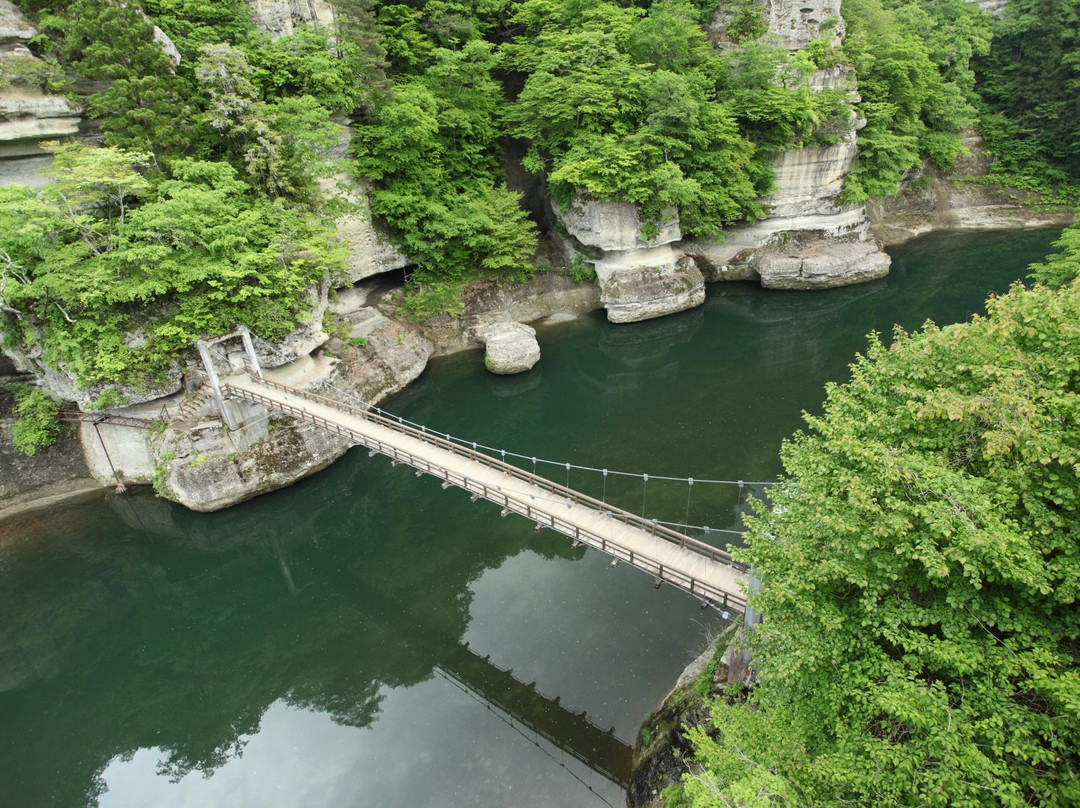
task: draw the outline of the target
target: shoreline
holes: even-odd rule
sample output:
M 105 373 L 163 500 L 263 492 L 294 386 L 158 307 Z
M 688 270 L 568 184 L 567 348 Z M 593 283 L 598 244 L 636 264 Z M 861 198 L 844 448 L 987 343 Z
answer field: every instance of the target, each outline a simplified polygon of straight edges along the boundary
M 1049 212 L 1039 206 L 1021 203 L 1013 206 L 1008 217 L 1000 216 L 1000 208 L 984 221 L 978 217 L 958 217 L 943 214 L 938 210 L 924 210 L 918 227 L 904 227 L 902 221 L 912 215 L 911 205 L 919 201 L 905 195 L 894 199 L 877 200 L 877 215 L 871 215 L 870 230 L 890 248 L 919 237 L 938 232 L 964 232 L 1021 230 L 1031 228 L 1066 227 L 1076 219 L 1072 211 Z M 113 486 L 85 477 L 22 492 L 0 502 L 0 524 L 20 515 L 71 500 L 90 497 L 99 491 L 106 496 Z M 476 318 L 476 312 L 468 312 L 453 318 L 437 317 L 417 328 L 433 345 L 432 358 L 468 351 L 484 351 L 483 346 L 463 340 L 470 320 Z M 562 300 L 564 305 L 528 321 L 543 327 L 577 319 L 603 307 L 598 294 L 595 306 L 582 306 L 581 301 Z M 882 238 L 883 225 L 894 218 L 900 221 L 887 237 Z M 527 311 L 511 311 L 507 314 L 519 317 Z M 532 280 L 514 286 L 524 289 Z

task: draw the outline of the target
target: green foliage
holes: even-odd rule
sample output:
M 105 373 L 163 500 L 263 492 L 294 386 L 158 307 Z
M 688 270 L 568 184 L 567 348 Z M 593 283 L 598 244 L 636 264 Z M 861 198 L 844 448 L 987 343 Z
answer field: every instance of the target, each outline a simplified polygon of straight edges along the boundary
M 925 155 L 942 168 L 948 168 L 962 151 L 956 132 L 975 121 L 974 82 L 971 60 L 990 46 L 990 19 L 974 5 L 955 0 L 903 4 L 891 9 L 879 0 L 848 0 L 844 10 L 849 30 L 843 46 L 844 55 L 855 70 L 863 102 L 859 109 L 868 122 L 858 135 L 859 155 L 845 183 L 844 198 L 851 202 L 895 194 L 905 171 L 919 167 Z
M 1044 262 L 1033 264 L 1029 267 L 1031 271 L 1030 278 L 1036 282 L 1053 287 L 1061 287 L 1067 285 L 1080 275 L 1080 221 L 1062 231 L 1061 237 L 1053 244 L 1057 251 L 1046 257 Z
M 799 434 L 782 449 L 788 479 L 752 519 L 743 558 L 754 564 L 763 586 L 752 601 L 765 617 L 752 639 L 759 682 L 747 704 L 714 703 L 715 740 L 698 731 L 694 738 L 704 773 L 683 785 L 694 806 L 724 804 L 1069 805 L 1080 803 L 1080 626 L 1075 608 L 1080 591 L 1080 396 L 1080 283 L 1058 289 L 1019 287 L 988 303 L 989 317 L 942 329 L 929 325 L 916 336 L 898 332 L 890 348 L 873 336 L 866 356 L 853 365 L 851 382 L 830 386 L 823 416 L 806 417 L 813 434 Z
M 461 297 L 462 283 L 453 281 L 441 281 L 416 276 L 407 290 L 405 302 L 399 307 L 399 311 L 407 317 L 417 322 L 423 322 L 434 317 L 444 315 L 452 317 L 458 316 L 464 312 L 464 303 Z
M 120 392 L 114 387 L 109 387 L 104 391 L 92 402 L 87 407 L 92 410 L 106 410 L 118 406 L 122 406 L 126 401 Z
M 46 362 L 64 362 L 83 382 L 147 380 L 163 372 L 192 340 L 224 331 L 241 321 L 266 338 L 283 337 L 306 312 L 310 287 L 339 264 L 340 254 L 325 223 L 312 213 L 278 200 L 255 197 L 228 163 L 177 160 L 168 174 L 152 180 L 141 172 L 149 156 L 113 148 L 57 147 L 51 172 L 57 181 L 38 191 L 22 188 L 0 190 L 0 246 L 19 267 L 19 282 L 5 290 L 6 305 L 35 323 L 43 336 Z
M 26 456 L 34 456 L 38 449 L 48 447 L 54 443 L 61 427 L 59 419 L 59 403 L 41 390 L 28 387 L 20 387 L 15 390 L 15 409 L 16 421 L 12 430 L 12 441 L 15 448 Z
M 978 88 L 986 107 L 981 128 L 989 151 L 996 159 L 992 170 L 1008 183 L 1050 190 L 1080 185 L 1080 40 L 1076 35 L 1080 9 L 1079 0 L 1011 0 L 1006 12 L 997 23 L 990 51 L 976 62 L 979 79 Z
M 25 54 L 13 53 L 0 58 L 0 87 L 13 86 L 25 87 L 49 94 L 64 94 L 69 91 L 70 86 L 60 65 L 53 59 L 40 59 Z
M 358 128 L 352 143 L 358 175 L 379 181 L 372 197 L 372 211 L 389 223 L 406 253 L 430 276 L 458 279 L 479 271 L 504 277 L 523 277 L 530 271 L 530 260 L 535 247 L 535 231 L 519 203 L 519 196 L 500 186 L 493 148 L 498 134 L 494 116 L 501 92 L 489 74 L 494 64 L 490 46 L 477 39 L 458 51 L 438 49 L 424 75 L 401 83 L 380 105 L 372 125 Z
M 730 108 L 717 102 L 715 84 L 720 65 L 696 22 L 698 11 L 682 0 L 661 0 L 645 12 L 601 2 L 586 4 L 527 0 L 519 5 L 514 20 L 525 34 L 500 49 L 504 66 L 527 75 L 522 91 L 504 115 L 511 134 L 532 144 L 524 166 L 531 171 L 546 170 L 553 196 L 565 206 L 578 196 L 638 203 L 646 225 L 657 226 L 671 207 L 678 208 L 684 233 L 716 235 L 725 222 L 762 215 L 756 198 L 770 187 L 771 174 L 753 165 L 756 146 L 739 131 Z
M 579 254 L 576 254 L 572 262 L 570 268 L 571 277 L 575 283 L 596 283 L 597 277 L 594 266 L 588 262 Z

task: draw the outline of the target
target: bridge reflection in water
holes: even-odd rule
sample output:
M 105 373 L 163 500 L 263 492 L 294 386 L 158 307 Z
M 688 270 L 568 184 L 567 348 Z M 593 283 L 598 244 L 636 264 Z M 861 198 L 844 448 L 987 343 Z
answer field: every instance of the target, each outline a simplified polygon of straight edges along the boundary
M 461 644 L 442 659 L 434 670 L 472 697 L 496 712 L 512 726 L 524 728 L 522 735 L 539 746 L 542 739 L 563 753 L 569 754 L 592 770 L 623 788 L 628 787 L 632 753 L 631 748 L 615 736 L 613 728 L 603 729 L 593 724 L 584 712 L 577 713 L 562 705 L 558 697 L 552 699 L 540 693 L 534 683 L 524 683 L 514 677 L 512 670 L 503 669 L 471 650 L 467 644 Z

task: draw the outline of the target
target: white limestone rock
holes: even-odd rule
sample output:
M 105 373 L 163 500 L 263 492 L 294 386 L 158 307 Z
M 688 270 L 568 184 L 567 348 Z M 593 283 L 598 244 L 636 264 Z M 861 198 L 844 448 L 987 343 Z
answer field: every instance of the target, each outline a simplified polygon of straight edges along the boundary
M 413 262 L 374 222 L 366 202 L 367 189 L 364 184 L 353 181 L 354 189 L 347 197 L 355 206 L 352 212 L 344 214 L 335 221 L 335 228 L 348 249 L 344 261 L 350 284 L 382 273 L 410 266 Z
M 253 10 L 253 20 L 255 27 L 275 37 L 289 36 L 295 32 L 297 26 L 306 24 L 318 28 L 331 25 L 333 21 L 333 10 L 331 4 L 322 0 L 248 0 L 247 4 Z
M 485 345 L 485 365 L 489 371 L 502 375 L 507 375 L 529 371 L 540 360 L 540 351 L 535 331 L 532 327 L 516 322 L 501 322 L 479 327 L 474 330 L 474 337 Z
M 854 133 L 835 145 L 786 150 L 779 155 L 774 164 L 777 188 L 763 200 L 773 217 L 793 217 L 838 212 L 842 207 L 836 200 L 842 189 L 844 178 L 852 166 L 857 150 Z
M 167 34 L 160 28 L 156 25 L 152 25 L 153 38 L 160 46 L 165 55 L 173 62 L 174 66 L 179 66 L 181 62 L 181 55 L 175 44 Z
M 345 211 L 335 221 L 336 231 L 348 250 L 344 258 L 348 280 L 351 285 L 380 273 L 405 268 L 414 262 L 374 223 L 369 204 L 371 189 L 370 183 L 352 178 L 345 169 L 337 170 L 330 176 L 319 180 L 321 190 L 326 197 L 339 203 Z M 346 154 L 351 135 L 347 122 L 340 125 L 338 143 L 331 151 L 330 160 L 341 160 Z
M 37 32 L 26 20 L 19 9 L 7 0 L 0 0 L 0 45 L 25 42 L 35 36 Z
M 882 278 L 888 274 L 892 259 L 871 240 L 845 239 L 797 239 L 765 248 L 756 255 L 754 261 L 763 287 L 773 289 L 818 289 L 852 285 Z
M 606 251 L 622 251 L 636 249 L 647 249 L 679 241 L 683 237 L 679 225 L 678 211 L 674 208 L 665 211 L 664 220 L 659 223 L 656 235 L 649 239 L 641 238 L 642 221 L 637 206 L 629 202 L 602 202 L 582 197 L 576 200 L 566 210 L 553 203 L 554 214 L 571 235 L 584 245 Z
M 1001 15 L 1008 4 L 1008 0 L 967 0 L 967 2 L 973 2 L 977 4 L 980 9 L 996 17 Z
M 797 50 L 826 34 L 831 34 L 831 44 L 838 46 L 842 44 L 845 33 L 844 23 L 841 14 L 841 0 L 767 0 L 766 20 L 769 30 L 779 37 L 782 46 L 790 50 Z
M 0 158 L 38 156 L 43 153 L 37 144 L 41 141 L 66 137 L 77 133 L 79 129 L 79 111 L 64 97 L 43 95 L 33 89 L 15 86 L 0 88 Z
M 701 305 L 705 298 L 703 275 L 692 260 L 680 259 L 669 244 L 648 250 L 609 255 L 594 263 L 601 291 L 601 300 L 607 311 L 608 321 L 616 323 L 636 322 L 683 311 Z

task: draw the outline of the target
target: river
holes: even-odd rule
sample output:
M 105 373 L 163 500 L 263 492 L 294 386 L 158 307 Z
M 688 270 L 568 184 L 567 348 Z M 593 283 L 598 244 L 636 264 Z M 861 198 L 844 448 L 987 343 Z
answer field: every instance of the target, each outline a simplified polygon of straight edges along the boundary
M 501 519 L 498 508 L 355 449 L 330 469 L 290 488 L 213 515 L 194 514 L 143 491 L 0 522 L 0 806 L 308 806 L 597 808 L 622 805 L 630 751 L 638 726 L 685 665 L 726 622 L 723 614 L 670 587 L 655 589 L 649 577 L 511 515 Z M 935 234 L 894 249 L 893 273 L 882 282 L 827 292 L 768 292 L 749 284 L 711 285 L 704 307 L 655 321 L 614 327 L 597 315 L 541 329 L 542 361 L 523 377 L 493 377 L 475 352 L 435 360 L 417 383 L 382 406 L 398 415 L 491 446 L 538 459 L 537 471 L 650 517 L 704 527 L 719 544 L 735 538 L 748 497 L 778 475 L 780 441 L 800 426 L 801 411 L 820 409 L 825 382 L 843 380 L 868 331 L 964 320 L 1044 256 L 1057 232 Z M 650 474 L 650 479 L 582 471 L 577 466 Z M 716 486 L 705 479 L 747 482 Z

